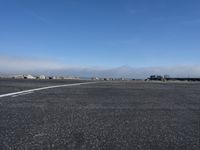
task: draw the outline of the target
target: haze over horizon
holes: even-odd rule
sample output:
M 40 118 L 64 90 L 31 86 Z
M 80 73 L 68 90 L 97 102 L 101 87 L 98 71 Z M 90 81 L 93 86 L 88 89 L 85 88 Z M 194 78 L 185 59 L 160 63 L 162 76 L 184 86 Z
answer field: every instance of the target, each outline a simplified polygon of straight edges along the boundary
M 199 42 L 200 36 L 200 11 L 199 9 L 200 1 L 196 0 L 154 0 L 150 1 L 146 0 L 87 0 L 83 1 L 79 0 L 31 0 L 27 1 L 23 0 L 0 0 L 0 73 L 39 73 L 66 74 L 80 76 L 108 76 L 121 77 L 144 78 L 152 74 L 168 74 L 172 76 L 185 77 L 200 77 L 200 46 Z

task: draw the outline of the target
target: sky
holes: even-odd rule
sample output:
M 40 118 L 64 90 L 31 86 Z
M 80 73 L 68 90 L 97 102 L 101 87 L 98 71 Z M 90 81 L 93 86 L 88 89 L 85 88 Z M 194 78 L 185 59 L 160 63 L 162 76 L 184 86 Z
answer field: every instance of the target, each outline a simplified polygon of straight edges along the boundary
M 180 71 L 175 75 L 187 75 L 190 73 L 200 76 L 200 60 L 200 46 L 199 42 L 200 36 L 200 0 L 0 0 L 0 67 L 2 71 L 11 70 L 27 70 L 31 68 L 38 69 L 81 69 L 85 68 L 90 69 L 104 70 L 126 68 L 122 70 L 140 69 L 145 68 L 151 73 L 148 68 L 162 68 L 159 73 L 168 73 L 173 72 L 169 68 L 177 70 L 185 66 L 187 72 Z

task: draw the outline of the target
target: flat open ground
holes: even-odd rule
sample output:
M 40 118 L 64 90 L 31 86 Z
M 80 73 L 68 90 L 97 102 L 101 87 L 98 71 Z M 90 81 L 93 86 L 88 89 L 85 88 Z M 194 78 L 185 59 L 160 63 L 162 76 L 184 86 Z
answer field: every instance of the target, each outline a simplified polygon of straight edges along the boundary
M 18 149 L 21 150 L 25 149 L 29 150 L 42 149 L 46 150 L 57 149 L 69 150 L 73 149 L 94 150 L 116 150 L 120 149 L 125 150 L 200 150 L 200 83 L 154 83 L 130 81 L 108 81 L 106 82 L 100 82 L 89 84 L 48 89 L 22 95 L 9 96 L 0 98 L 0 150 Z M 0 95 L 8 93 L 37 88 L 55 85 L 77 83 L 86 81 L 72 80 L 61 81 L 47 80 L 43 81 L 33 80 L 6 80 L 0 79 Z

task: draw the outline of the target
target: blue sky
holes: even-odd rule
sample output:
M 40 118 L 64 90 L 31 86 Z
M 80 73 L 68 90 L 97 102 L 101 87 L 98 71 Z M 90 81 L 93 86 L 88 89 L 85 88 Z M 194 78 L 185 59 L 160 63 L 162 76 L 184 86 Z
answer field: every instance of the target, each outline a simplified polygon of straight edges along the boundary
M 115 67 L 124 65 L 134 67 L 149 67 L 162 66 L 166 67 L 180 65 L 196 65 L 200 64 L 200 46 L 199 42 L 200 36 L 200 0 L 0 0 L 0 55 L 8 57 L 15 57 L 35 59 L 43 59 L 52 60 L 67 65 L 84 66 Z

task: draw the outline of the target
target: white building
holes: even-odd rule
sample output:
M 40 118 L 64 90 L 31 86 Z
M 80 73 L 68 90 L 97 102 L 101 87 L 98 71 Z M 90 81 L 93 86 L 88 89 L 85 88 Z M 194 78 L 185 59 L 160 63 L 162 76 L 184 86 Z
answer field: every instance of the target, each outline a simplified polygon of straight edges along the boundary
M 37 78 L 40 79 L 46 79 L 45 75 L 41 75 Z
M 99 78 L 97 77 L 92 77 L 91 80 L 99 80 Z
M 31 75 L 24 75 L 24 79 L 35 79 L 37 78 Z
M 22 75 L 16 75 L 11 78 L 15 79 L 24 79 L 24 76 Z

